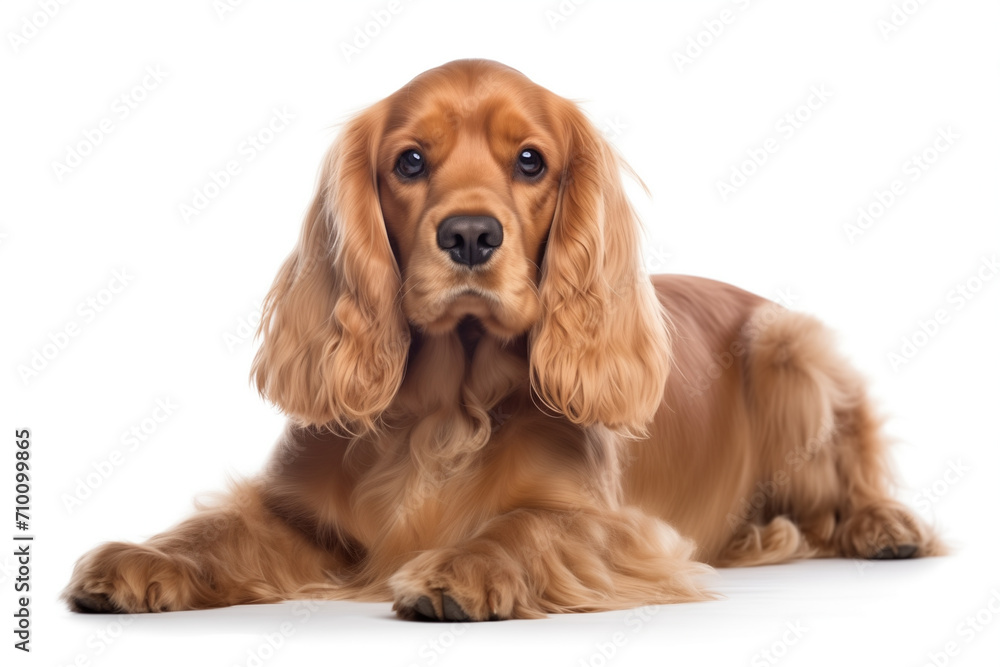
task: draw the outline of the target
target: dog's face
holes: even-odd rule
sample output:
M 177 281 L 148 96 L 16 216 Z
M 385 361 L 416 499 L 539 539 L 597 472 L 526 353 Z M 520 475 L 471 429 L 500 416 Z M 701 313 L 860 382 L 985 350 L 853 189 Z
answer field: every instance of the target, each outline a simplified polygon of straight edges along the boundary
M 575 104 L 537 85 L 515 70 L 487 60 L 462 60 L 428 71 L 350 120 L 328 154 L 298 245 L 281 270 L 266 301 L 260 329 L 264 339 L 254 364 L 259 389 L 301 422 L 321 425 L 333 423 L 353 431 L 372 430 L 395 399 L 404 376 L 417 366 L 408 363 L 414 336 L 450 341 L 456 328 L 464 345 L 462 321 L 477 320 L 485 333 L 505 341 L 523 335 L 530 387 L 538 403 L 580 425 L 598 423 L 639 432 L 659 406 L 668 366 L 668 340 L 662 315 L 640 260 L 638 224 L 620 181 L 621 160 Z M 452 386 L 428 379 L 424 387 Z
M 492 334 L 507 337 L 526 332 L 539 316 L 538 285 L 544 245 L 555 212 L 565 155 L 565 141 L 550 93 L 514 71 L 497 65 L 465 70 L 455 65 L 426 72 L 386 101 L 385 133 L 380 139 L 377 158 L 378 194 L 390 243 L 398 263 L 402 281 L 402 307 L 407 320 L 420 330 L 436 333 L 452 329 L 465 317 L 474 316 Z

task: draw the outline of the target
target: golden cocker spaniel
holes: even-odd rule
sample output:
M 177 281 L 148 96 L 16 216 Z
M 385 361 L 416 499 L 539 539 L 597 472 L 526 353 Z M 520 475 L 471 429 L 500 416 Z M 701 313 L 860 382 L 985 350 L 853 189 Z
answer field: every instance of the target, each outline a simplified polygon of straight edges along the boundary
M 462 60 L 428 71 L 351 120 L 327 156 L 299 241 L 267 296 L 253 372 L 259 390 L 291 417 L 265 472 L 235 487 L 224 499 L 145 543 L 107 543 L 81 558 L 64 596 L 76 611 L 146 612 L 280 601 L 298 596 L 390 600 L 400 617 L 457 620 L 507 619 L 706 599 L 699 576 L 711 566 L 754 565 L 807 557 L 901 558 L 942 553 L 934 533 L 891 497 L 884 441 L 861 379 L 836 353 L 820 323 L 729 285 L 693 277 L 644 275 L 639 225 L 621 185 L 622 161 L 576 106 L 494 61 Z

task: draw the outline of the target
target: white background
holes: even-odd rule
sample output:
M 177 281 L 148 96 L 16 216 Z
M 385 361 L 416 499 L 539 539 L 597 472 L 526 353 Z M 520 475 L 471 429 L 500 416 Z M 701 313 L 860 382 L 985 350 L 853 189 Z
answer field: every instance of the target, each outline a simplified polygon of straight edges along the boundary
M 342 50 L 389 3 L 247 2 L 222 15 L 214 2 L 70 2 L 47 18 L 34 0 L 6 1 L 0 19 L 1 110 L 0 293 L 5 481 L 13 478 L 14 428 L 32 430 L 33 484 L 32 654 L 12 649 L 14 559 L 6 546 L 1 551 L 2 662 L 33 665 L 296 664 L 470 665 L 793 664 L 966 665 L 995 664 L 1000 650 L 1000 598 L 996 417 L 1000 280 L 975 282 L 983 261 L 1000 251 L 998 215 L 999 7 L 986 1 L 900 3 L 893 31 L 891 0 L 658 3 L 601 0 L 560 3 L 402 0 L 397 14 L 349 60 Z M 649 231 L 647 261 L 652 270 L 708 275 L 774 298 L 782 289 L 841 333 L 842 347 L 869 378 L 886 415 L 901 479 L 900 497 L 940 527 L 956 552 L 949 558 L 895 563 L 824 561 L 720 572 L 713 585 L 725 600 L 652 610 L 466 626 L 403 623 L 392 618 L 388 604 L 279 605 L 125 618 L 69 614 L 57 599 L 77 557 L 102 540 L 142 540 L 186 515 L 194 496 L 261 467 L 283 421 L 247 384 L 254 343 L 240 336 L 297 235 L 321 156 L 345 117 L 393 91 L 423 70 L 458 57 L 497 58 L 564 96 L 579 99 L 649 186 L 652 196 L 635 198 Z M 906 190 L 852 244 L 844 228 L 897 178 Z M 771 137 L 779 148 L 724 202 L 717 185 Z M 185 222 L 180 212 L 230 159 L 241 169 L 200 214 Z M 889 358 L 939 309 L 947 319 L 905 364 L 894 367 Z M 276 108 L 295 118 L 249 161 L 240 144 L 266 127 Z M 54 168 L 104 120 L 113 128 L 68 174 Z M 956 138 L 915 181 L 906 169 L 948 127 Z M 4 482 L 4 543 L 13 544 L 13 484 Z M 157 399 L 174 403 L 173 415 L 151 428 Z M 150 433 L 132 449 L 122 443 L 122 433 L 145 426 Z M 796 109 L 804 120 L 790 137 L 777 124 Z M 831 94 L 817 109 L 801 108 L 815 86 Z M 131 278 L 119 293 L 102 292 L 122 269 Z M 36 352 L 50 356 L 36 375 L 22 376 Z M 965 284 L 980 290 L 959 308 L 954 289 Z M 141 91 L 147 67 L 164 73 Z M 122 118 L 123 93 L 136 107 Z M 964 620 L 980 612 L 979 631 Z M 99 314 L 85 303 L 104 298 Z

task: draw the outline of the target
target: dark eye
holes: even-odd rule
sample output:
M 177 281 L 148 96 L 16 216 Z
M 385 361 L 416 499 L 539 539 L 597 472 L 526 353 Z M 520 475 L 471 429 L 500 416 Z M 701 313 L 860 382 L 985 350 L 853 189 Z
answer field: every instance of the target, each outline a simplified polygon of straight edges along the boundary
M 396 166 L 396 171 L 402 178 L 415 178 L 421 175 L 425 172 L 425 161 L 421 153 L 416 150 L 410 149 L 405 151 L 399 156 Z
M 518 172 L 530 178 L 538 177 L 544 169 L 544 162 L 540 153 L 536 149 L 526 148 L 519 153 L 516 167 Z

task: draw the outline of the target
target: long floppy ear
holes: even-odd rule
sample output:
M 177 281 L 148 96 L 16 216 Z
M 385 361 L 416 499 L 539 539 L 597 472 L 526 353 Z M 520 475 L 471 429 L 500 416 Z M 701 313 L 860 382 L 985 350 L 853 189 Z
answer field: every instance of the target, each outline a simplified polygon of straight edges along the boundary
M 315 197 L 304 223 L 298 243 L 280 270 L 265 301 L 258 334 L 264 338 L 253 364 L 252 374 L 260 392 L 294 418 L 308 425 L 331 425 L 355 434 L 373 428 L 380 414 L 389 406 L 402 381 L 409 342 L 408 327 L 399 305 L 400 276 L 386 233 L 377 193 L 376 156 L 383 123 L 383 111 L 376 105 L 351 121 L 326 156 Z
M 561 177 L 559 197 L 542 264 L 540 295 L 543 315 L 531 331 L 530 363 L 532 388 L 546 406 L 583 425 L 600 423 L 626 434 L 642 434 L 661 403 L 671 358 L 666 319 L 641 262 L 639 222 L 625 194 L 620 173 L 624 166 L 614 151 L 575 105 L 565 100 L 560 115 L 568 136 L 567 163 Z

